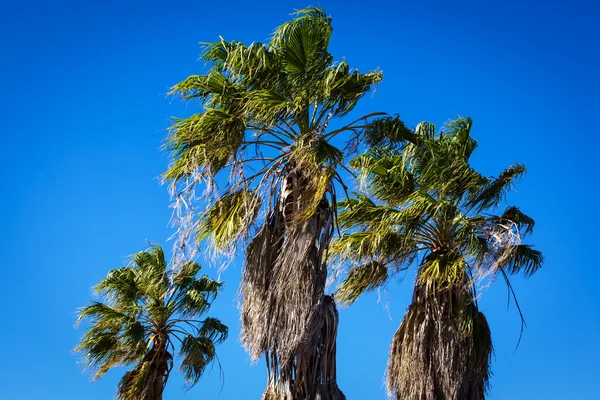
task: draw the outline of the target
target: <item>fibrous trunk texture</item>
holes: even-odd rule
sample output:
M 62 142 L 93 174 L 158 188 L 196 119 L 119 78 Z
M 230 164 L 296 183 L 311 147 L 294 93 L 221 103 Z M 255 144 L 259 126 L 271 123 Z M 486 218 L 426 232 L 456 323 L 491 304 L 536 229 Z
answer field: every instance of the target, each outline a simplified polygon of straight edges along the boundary
M 474 298 L 467 285 L 448 287 L 441 289 L 417 280 L 412 303 L 393 339 L 388 366 L 387 379 L 388 391 L 391 396 L 399 400 L 484 400 L 490 373 L 489 366 L 492 349 L 490 330 L 484 315 L 478 309 Z
M 263 353 L 266 359 L 268 374 L 268 386 L 263 396 L 265 400 L 338 400 L 346 398 L 337 387 L 335 358 L 338 315 L 333 299 L 324 294 L 327 272 L 324 255 L 333 234 L 333 213 L 325 195 L 313 214 L 305 218 L 298 217 L 305 209 L 302 198 L 303 178 L 296 173 L 291 173 L 283 186 L 281 199 L 271 212 L 263 226 L 251 243 L 248 249 L 242 285 L 242 340 L 256 361 Z

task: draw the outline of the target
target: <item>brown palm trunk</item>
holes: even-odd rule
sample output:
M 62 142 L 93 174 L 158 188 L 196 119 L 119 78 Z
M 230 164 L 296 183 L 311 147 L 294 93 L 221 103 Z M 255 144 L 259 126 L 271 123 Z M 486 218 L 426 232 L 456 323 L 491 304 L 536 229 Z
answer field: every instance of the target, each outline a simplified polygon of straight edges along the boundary
M 146 356 L 147 361 L 150 362 L 150 367 L 151 375 L 149 379 L 150 388 L 147 400 L 162 400 L 165 386 L 170 372 L 172 360 L 172 356 L 168 351 L 166 347 L 167 345 L 165 338 L 158 338 L 155 342 L 151 351 Z

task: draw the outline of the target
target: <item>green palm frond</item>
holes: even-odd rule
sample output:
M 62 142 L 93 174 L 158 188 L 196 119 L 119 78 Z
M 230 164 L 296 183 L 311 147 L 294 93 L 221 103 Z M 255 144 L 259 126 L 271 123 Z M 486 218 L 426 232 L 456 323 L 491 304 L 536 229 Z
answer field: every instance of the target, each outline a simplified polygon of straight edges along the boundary
M 89 318 L 95 320 L 102 324 L 109 324 L 113 323 L 118 324 L 125 322 L 130 318 L 128 314 L 103 303 L 97 302 L 92 302 L 91 304 L 79 310 L 79 314 L 78 323 L 81 323 L 82 319 Z
M 97 295 L 105 295 L 119 307 L 126 307 L 137 301 L 137 300 L 141 294 L 135 282 L 135 272 L 130 268 L 124 267 L 110 271 L 107 277 L 94 287 L 94 290 Z
M 215 97 L 220 96 L 234 95 L 238 94 L 236 86 L 228 80 L 228 78 L 218 71 L 211 71 L 207 76 L 197 75 L 193 75 L 172 87 L 169 93 L 171 95 L 179 95 L 187 100 L 195 98 L 206 100 L 211 96 Z
M 184 317 L 191 318 L 200 315 L 207 311 L 211 303 L 218 294 L 222 286 L 222 284 L 206 277 L 200 277 L 191 282 L 184 294 L 183 292 L 179 305 L 180 311 Z
M 365 132 L 366 143 L 373 148 L 391 146 L 401 144 L 411 143 L 415 145 L 418 143 L 418 139 L 414 132 L 405 125 L 403 121 L 400 120 L 399 116 L 393 117 L 387 116 L 372 121 L 367 124 Z
M 415 133 L 418 139 L 416 139 L 420 142 L 416 144 L 420 145 L 424 141 L 435 139 L 436 132 L 436 128 L 435 124 L 427 122 L 420 122 L 415 129 Z
M 407 206 L 400 208 L 395 208 L 377 204 L 364 195 L 357 195 L 357 197 L 339 203 L 343 210 L 338 215 L 338 219 L 340 226 L 345 228 L 356 227 L 363 227 L 372 231 L 378 231 L 393 230 L 400 226 L 405 228 L 404 232 L 413 232 L 416 224 L 434 213 L 438 204 L 432 199 L 430 195 L 424 192 L 417 191 L 410 194 L 406 199 Z
M 195 262 L 191 261 L 187 261 L 180 266 L 178 271 L 176 271 L 173 277 L 173 284 L 177 286 L 178 289 L 182 291 L 188 288 L 195 278 L 201 269 L 201 265 Z
M 526 168 L 522 165 L 516 165 L 508 168 L 499 175 L 497 179 L 490 180 L 488 184 L 482 187 L 479 193 L 475 194 L 473 198 L 469 200 L 468 205 L 475 207 L 480 211 L 486 209 L 495 207 L 503 200 L 505 195 L 514 186 L 514 180 L 518 179 L 526 172 Z
M 93 379 L 98 379 L 111 368 L 121 363 L 124 358 L 119 337 L 120 326 L 116 325 L 110 326 L 104 325 L 102 326 L 97 326 L 91 329 L 82 337 L 81 342 L 74 350 L 83 353 L 82 361 L 86 367 L 94 370 Z
M 190 386 L 195 385 L 199 380 L 203 374 L 205 369 L 214 361 L 216 354 L 214 343 L 208 338 L 203 336 L 195 337 L 191 335 L 187 335 L 183 340 L 180 351 L 180 357 L 182 357 L 180 368 L 180 370 L 186 382 Z
M 199 331 L 199 335 L 203 337 L 207 338 L 215 344 L 219 344 L 226 340 L 228 333 L 228 327 L 221 323 L 221 321 L 215 318 L 206 318 L 203 322 L 201 327 Z
M 368 184 L 368 192 L 377 199 L 390 204 L 397 204 L 406 201 L 406 197 L 411 195 L 415 189 L 415 183 L 413 174 L 409 169 L 399 166 L 403 158 L 403 154 L 394 149 L 387 147 L 376 147 L 370 149 L 364 153 L 353 159 L 349 163 L 350 167 L 358 171 L 358 183 L 360 188 L 366 188 Z
M 362 96 L 369 91 L 372 86 L 378 84 L 383 78 L 381 71 L 376 71 L 363 74 L 359 73 L 358 70 L 352 70 L 347 63 L 343 61 L 329 71 L 329 75 L 325 81 L 323 93 L 321 95 L 327 102 L 327 108 L 331 108 L 335 116 L 343 116 L 352 111 Z M 368 130 L 368 124 L 366 129 Z
M 500 217 L 491 217 L 491 220 L 496 223 L 509 222 L 516 224 L 520 230 L 522 230 L 524 235 L 530 234 L 532 232 L 535 225 L 535 221 L 530 217 L 520 211 L 519 207 L 509 206 Z
M 527 276 L 531 276 L 540 269 L 543 263 L 543 256 L 540 251 L 533 249 L 531 245 L 518 244 L 520 245 L 506 246 L 501 250 L 502 254 L 508 254 L 508 256 L 501 261 L 501 267 L 505 268 L 508 273 L 515 274 L 522 272 Z
M 417 250 L 415 239 L 409 235 L 391 230 L 381 230 L 379 231 L 361 231 L 344 234 L 332 242 L 330 250 L 333 256 L 338 258 L 342 261 L 352 261 L 358 263 L 377 261 L 384 263 L 389 263 L 394 262 L 398 268 L 408 267 L 406 264 L 412 260 L 412 255 Z
M 217 249 L 224 249 L 233 244 L 240 238 L 244 238 L 251 227 L 256 217 L 261 205 L 261 199 L 252 191 L 248 189 L 240 189 L 240 190 L 226 194 L 214 203 L 204 214 L 201 218 L 201 222 L 198 232 L 198 240 L 202 241 L 209 238 L 213 246 Z
M 455 144 L 454 148 L 457 154 L 461 156 L 467 162 L 477 145 L 477 141 L 470 136 L 470 132 L 472 127 L 472 120 L 468 117 L 448 121 L 442 130 L 441 135 L 447 135 L 451 136 L 451 139 Z
M 350 305 L 361 295 L 366 291 L 371 291 L 385 284 L 388 278 L 388 272 L 386 266 L 374 261 L 367 264 L 360 265 L 352 269 L 338 288 L 335 294 L 335 298 L 343 304 Z
M 207 109 L 206 111 L 186 119 L 176 119 L 170 130 L 170 134 L 167 139 L 166 147 L 173 155 L 174 161 L 163 176 L 164 180 L 176 182 L 198 170 L 204 177 L 214 177 L 235 155 L 242 143 L 246 127 L 244 120 L 224 110 L 216 109 Z

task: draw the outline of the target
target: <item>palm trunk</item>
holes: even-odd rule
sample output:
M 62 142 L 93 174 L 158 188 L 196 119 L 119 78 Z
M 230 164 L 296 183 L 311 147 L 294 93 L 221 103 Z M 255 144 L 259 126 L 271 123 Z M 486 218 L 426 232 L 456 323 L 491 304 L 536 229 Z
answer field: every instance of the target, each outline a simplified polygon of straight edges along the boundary
M 484 400 L 490 374 L 489 365 L 492 349 L 491 336 L 487 322 L 484 316 L 478 309 L 469 284 L 466 280 L 460 284 L 442 286 L 425 283 L 418 278 L 415 287 L 412 303 L 393 339 L 388 366 L 387 382 L 389 394 L 399 400 Z
M 148 351 L 143 360 L 137 364 L 133 370 L 127 372 L 119 383 L 118 388 L 117 399 L 122 400 L 163 400 L 163 393 L 172 365 L 172 356 L 167 349 L 167 345 L 164 339 L 158 338 L 153 344 L 152 348 Z
M 324 294 L 327 272 L 324 255 L 333 233 L 333 213 L 325 196 L 314 214 L 308 218 L 299 219 L 298 215 L 304 211 L 300 193 L 305 190 L 305 180 L 297 173 L 291 173 L 288 177 L 289 193 L 274 209 L 268 220 L 249 246 L 242 285 L 242 308 L 243 340 L 255 360 L 263 353 L 267 359 L 268 384 L 263 400 L 339 400 L 344 398 L 336 383 L 335 347 L 338 319 L 338 314 L 332 299 Z
M 168 351 L 166 347 L 167 344 L 165 338 L 158 338 L 154 344 L 153 348 L 146 356 L 145 360 L 150 363 L 149 369 L 150 375 L 148 378 L 148 393 L 144 398 L 148 400 L 163 400 L 163 394 L 170 371 L 170 365 L 172 361 L 172 356 Z

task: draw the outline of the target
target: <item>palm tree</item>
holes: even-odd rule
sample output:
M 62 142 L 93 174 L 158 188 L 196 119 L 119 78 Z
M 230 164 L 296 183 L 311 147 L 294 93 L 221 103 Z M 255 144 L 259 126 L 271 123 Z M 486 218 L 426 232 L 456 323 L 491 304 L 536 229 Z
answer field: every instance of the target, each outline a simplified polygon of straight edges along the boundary
M 328 50 L 332 30 L 331 18 L 317 7 L 297 11 L 294 19 L 277 28 L 268 42 L 245 45 L 237 41 L 220 41 L 206 44 L 201 58 L 209 67 L 207 74 L 191 76 L 172 88 L 172 93 L 201 103 L 204 110 L 188 118 L 175 120 L 166 144 L 173 160 L 163 179 L 171 183 L 177 207 L 191 207 L 195 185 L 203 183 L 209 206 L 197 220 L 179 208 L 180 244 L 182 248 L 194 248 L 191 237 L 210 242 L 215 250 L 230 253 L 248 239 L 241 289 L 242 340 L 254 360 L 265 354 L 268 374 L 268 385 L 264 399 L 342 399 L 343 395 L 336 385 L 335 344 L 338 316 L 333 299 L 324 293 L 327 270 L 324 257 L 333 234 L 336 197 L 334 181 L 340 179 L 336 168 L 343 167 L 344 150 L 334 146 L 331 142 L 343 132 L 346 140 L 337 140 L 348 151 L 352 151 L 364 136 L 367 120 L 384 113 L 369 114 L 344 125 L 336 121 L 352 111 L 361 97 L 383 78 L 379 71 L 361 74 L 343 61 L 336 64 Z M 217 176 L 229 181 L 221 189 L 216 185 Z
M 363 293 L 385 285 L 393 274 L 407 269 L 417 261 L 417 275 L 412 303 L 393 339 L 388 363 L 387 382 L 389 394 L 403 400 L 429 400 L 448 399 L 477 400 L 484 399 L 488 384 L 492 347 L 491 334 L 485 317 L 478 309 L 476 288 L 498 276 L 503 276 L 513 295 L 508 276 L 521 272 L 530 277 L 542 264 L 542 254 L 521 240 L 533 230 L 534 221 L 512 205 L 499 215 L 489 214 L 498 206 L 514 183 L 526 170 L 521 164 L 509 167 L 495 179 L 482 176 L 470 166 L 469 159 L 477 144 L 470 134 L 472 122 L 468 117 L 450 121 L 436 136 L 434 124 L 422 123 L 410 133 L 396 117 L 378 121 L 371 139 L 377 144 L 350 162 L 351 167 L 358 171 L 358 180 L 362 193 L 342 203 L 342 210 L 339 216 L 340 225 L 349 230 L 331 245 L 331 250 L 338 262 L 352 266 L 336 293 L 336 299 L 349 305 Z
M 168 271 L 163 249 L 157 245 L 134 255 L 130 266 L 111 270 L 106 278 L 95 287 L 95 294 L 104 297 L 104 302 L 94 302 L 80 309 L 78 323 L 89 319 L 90 326 L 75 350 L 82 354 L 83 363 L 95 371 L 94 379 L 98 379 L 112 368 L 122 365 L 136 365 L 125 374 L 118 385 L 117 398 L 123 400 L 161 400 L 163 392 L 173 366 L 173 355 L 178 346 L 181 359 L 180 370 L 190 388 L 198 382 L 206 367 L 216 359 L 215 345 L 224 341 L 229 329 L 216 318 L 197 319 L 209 310 L 211 303 L 218 294 L 222 284 L 205 276 L 196 277 L 202 266 L 194 262 L 183 263 L 178 271 Z

